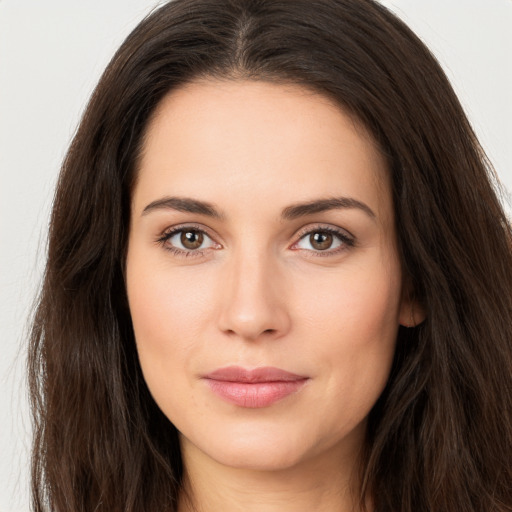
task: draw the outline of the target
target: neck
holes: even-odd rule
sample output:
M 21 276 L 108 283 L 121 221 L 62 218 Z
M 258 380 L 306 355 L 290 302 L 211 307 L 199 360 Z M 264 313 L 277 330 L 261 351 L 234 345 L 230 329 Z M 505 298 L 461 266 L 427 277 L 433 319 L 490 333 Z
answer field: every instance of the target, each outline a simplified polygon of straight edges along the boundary
M 357 458 L 353 457 L 349 460 L 332 456 L 334 451 L 305 461 L 293 467 L 268 471 L 229 467 L 202 456 L 197 448 L 187 443 L 182 443 L 185 472 L 183 493 L 180 501 L 179 512 L 308 512 L 312 510 L 320 512 L 357 512 L 361 510 L 358 503 L 358 483 L 356 467 Z

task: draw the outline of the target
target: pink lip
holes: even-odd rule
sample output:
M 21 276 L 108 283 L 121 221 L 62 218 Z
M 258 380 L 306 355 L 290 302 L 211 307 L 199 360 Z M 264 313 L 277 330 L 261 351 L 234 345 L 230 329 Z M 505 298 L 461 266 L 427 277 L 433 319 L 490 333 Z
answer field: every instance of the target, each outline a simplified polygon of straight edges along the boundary
M 266 407 L 283 398 L 298 391 L 309 378 L 272 367 L 262 367 L 250 370 L 235 366 L 231 366 L 213 371 L 204 377 L 213 392 L 227 401 L 246 408 L 257 408 Z

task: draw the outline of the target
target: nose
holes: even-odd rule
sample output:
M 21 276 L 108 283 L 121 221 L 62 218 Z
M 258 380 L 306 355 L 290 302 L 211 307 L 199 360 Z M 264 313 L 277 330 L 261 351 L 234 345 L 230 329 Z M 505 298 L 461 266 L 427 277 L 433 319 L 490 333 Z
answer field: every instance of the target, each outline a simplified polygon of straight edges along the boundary
M 226 262 L 226 270 L 221 287 L 221 308 L 218 321 L 219 329 L 225 334 L 238 337 L 245 340 L 274 339 L 281 337 L 289 331 L 291 325 L 289 312 L 286 306 L 286 292 L 284 279 L 276 261 L 265 255 L 248 255 L 240 254 Z

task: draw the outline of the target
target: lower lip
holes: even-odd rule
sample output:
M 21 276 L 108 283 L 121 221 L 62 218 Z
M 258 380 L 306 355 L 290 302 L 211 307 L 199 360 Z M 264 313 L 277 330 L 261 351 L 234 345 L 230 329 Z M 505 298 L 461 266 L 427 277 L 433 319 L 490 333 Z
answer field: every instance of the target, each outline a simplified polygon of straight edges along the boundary
M 237 382 L 207 379 L 208 385 L 213 392 L 225 400 L 245 408 L 261 408 L 269 406 L 278 401 L 300 390 L 305 383 L 307 379 L 303 379 L 291 381 L 278 381 L 253 383 Z

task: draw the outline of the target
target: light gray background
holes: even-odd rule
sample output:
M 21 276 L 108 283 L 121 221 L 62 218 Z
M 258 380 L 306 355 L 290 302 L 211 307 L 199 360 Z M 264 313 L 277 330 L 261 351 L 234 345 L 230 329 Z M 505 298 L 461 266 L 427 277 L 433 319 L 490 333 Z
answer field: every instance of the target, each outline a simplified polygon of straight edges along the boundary
M 47 223 L 58 169 L 89 95 L 112 54 L 129 32 L 158 2 L 151 0 L 0 0 L 0 324 L 2 334 L 0 348 L 0 512 L 20 512 L 29 510 L 28 488 L 30 429 L 24 374 L 27 315 L 41 277 L 44 260 Z M 512 59 L 512 0 L 382 0 L 410 25 L 438 56 L 454 86 L 482 143 L 508 190 L 512 190 Z

